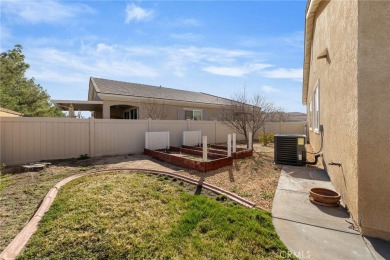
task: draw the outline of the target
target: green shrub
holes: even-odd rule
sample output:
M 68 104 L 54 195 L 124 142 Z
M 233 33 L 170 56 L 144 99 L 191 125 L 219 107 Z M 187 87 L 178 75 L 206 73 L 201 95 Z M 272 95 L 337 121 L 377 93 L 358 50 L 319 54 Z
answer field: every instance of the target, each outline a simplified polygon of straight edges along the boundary
M 274 143 L 274 134 L 272 133 L 270 133 L 267 135 L 268 139 L 269 144 L 270 143 Z
M 266 146 L 270 143 L 273 143 L 274 141 L 274 134 L 272 133 L 266 134 L 268 133 L 260 133 L 258 139 L 259 137 L 259 142 L 261 143 L 265 146 Z

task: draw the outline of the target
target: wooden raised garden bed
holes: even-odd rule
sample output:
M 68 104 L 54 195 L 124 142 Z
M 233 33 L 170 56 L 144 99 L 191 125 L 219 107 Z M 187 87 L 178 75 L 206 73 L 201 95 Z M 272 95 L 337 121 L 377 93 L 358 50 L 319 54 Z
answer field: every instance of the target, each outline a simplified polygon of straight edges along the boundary
M 206 172 L 218 169 L 227 166 L 233 165 L 233 158 L 225 155 L 209 152 L 208 153 L 208 161 L 204 162 L 201 160 L 202 156 L 202 151 L 192 149 L 175 147 L 171 146 L 169 150 L 156 150 L 144 149 L 144 153 L 153 157 L 177 166 L 192 169 L 203 172 Z M 186 158 L 180 155 L 189 155 L 200 156 L 200 159 L 196 158 Z M 181 153 L 179 155 L 176 153 Z
M 253 156 L 253 150 L 246 149 L 242 148 L 236 148 L 236 152 L 232 152 L 232 155 L 233 159 L 240 159 Z M 223 145 L 210 145 L 210 148 L 207 150 L 211 153 L 220 154 L 226 156 L 228 155 L 227 150 L 228 150 L 227 146 Z M 202 147 L 196 146 L 187 146 L 183 145 L 182 147 L 184 148 L 193 150 L 202 151 Z

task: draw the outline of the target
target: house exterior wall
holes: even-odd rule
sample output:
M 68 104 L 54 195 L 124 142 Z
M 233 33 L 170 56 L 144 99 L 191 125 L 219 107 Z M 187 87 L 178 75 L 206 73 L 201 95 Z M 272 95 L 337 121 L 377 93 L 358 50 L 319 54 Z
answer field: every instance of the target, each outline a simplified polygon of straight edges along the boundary
M 9 113 L 4 111 L 0 111 L 0 117 L 21 117 L 21 115 L 13 114 L 14 113 Z
M 390 48 L 390 21 L 387 17 L 390 12 L 390 1 L 380 1 L 353 0 L 351 1 L 325 1 L 321 3 L 316 11 L 314 28 L 307 100 L 308 122 L 310 118 L 310 104 L 317 81 L 319 86 L 320 125 L 323 125 L 323 166 L 327 171 L 337 191 L 339 191 L 350 212 L 353 219 L 364 236 L 365 235 L 390 240 L 390 162 L 388 154 L 390 143 Z M 309 129 L 310 142 L 315 152 L 321 149 L 321 134 Z M 317 57 L 327 47 L 330 59 L 317 59 Z M 341 167 L 328 165 L 331 162 L 341 163 Z
M 17 112 L 3 108 L 0 107 L 0 117 L 22 117 L 22 113 Z
M 367 1 L 359 0 L 359 12 L 358 73 L 358 145 L 358 159 L 359 197 L 359 221 L 364 235 L 379 237 L 390 240 L 390 161 L 389 157 L 390 137 L 390 24 L 389 16 L 390 12 L 390 1 Z
M 166 109 L 166 116 L 165 120 L 184 120 L 184 109 L 197 109 L 202 111 L 202 121 L 207 120 L 213 120 L 217 119 L 219 113 L 219 109 L 215 108 L 202 107 L 201 105 L 197 104 L 191 104 L 180 106 L 178 105 L 160 104 L 155 105 L 161 109 Z M 112 113 L 114 112 L 109 110 L 111 106 L 120 105 L 126 105 L 139 108 L 139 119 L 147 119 L 147 117 L 142 110 L 144 109 L 141 104 L 137 102 L 121 101 L 113 101 L 103 100 L 103 109 L 102 113 L 95 113 L 95 118 L 109 119 L 111 115 L 118 116 L 120 115 L 117 113 Z
M 310 118 L 310 111 L 309 104 L 314 98 L 314 89 L 318 81 L 319 93 L 319 123 L 323 126 L 322 163 L 329 175 L 336 190 L 341 193 L 342 198 L 355 220 L 358 215 L 358 187 L 357 158 L 358 140 L 357 117 L 357 52 L 358 44 L 357 40 L 358 22 L 357 18 L 358 8 L 358 0 L 350 1 L 325 1 L 321 3 L 317 10 L 314 21 L 314 28 L 307 100 L 308 116 L 308 122 Z M 312 128 L 309 132 L 309 140 L 315 152 L 319 151 L 321 147 L 321 133 L 315 133 Z M 317 59 L 318 55 L 328 48 L 329 59 Z M 341 163 L 342 167 L 327 165 L 331 162 Z

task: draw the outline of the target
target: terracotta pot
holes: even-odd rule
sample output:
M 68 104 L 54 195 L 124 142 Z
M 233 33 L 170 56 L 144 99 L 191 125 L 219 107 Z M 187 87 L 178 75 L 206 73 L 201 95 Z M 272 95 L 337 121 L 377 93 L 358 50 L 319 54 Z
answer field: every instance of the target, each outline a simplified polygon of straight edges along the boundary
M 310 191 L 310 195 L 313 199 L 314 200 L 321 203 L 336 204 L 340 201 L 341 195 L 337 192 L 328 189 L 320 188 L 312 188 Z

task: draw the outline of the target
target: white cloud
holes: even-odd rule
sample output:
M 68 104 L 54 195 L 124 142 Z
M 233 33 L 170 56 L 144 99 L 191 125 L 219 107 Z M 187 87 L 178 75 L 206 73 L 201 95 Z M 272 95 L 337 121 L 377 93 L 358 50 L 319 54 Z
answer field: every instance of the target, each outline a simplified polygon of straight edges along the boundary
M 303 49 L 304 45 L 304 32 L 302 31 L 298 31 L 280 37 L 280 41 L 281 39 L 283 43 L 289 46 L 301 49 Z
M 112 52 L 114 50 L 114 46 L 111 46 L 103 43 L 99 43 L 98 45 L 97 43 L 96 51 L 100 53 L 101 52 Z
M 259 72 L 266 68 L 273 66 L 269 64 L 254 63 L 256 64 L 247 64 L 243 66 L 237 67 L 222 67 L 210 66 L 203 68 L 203 71 L 205 71 L 212 74 L 224 76 L 240 77 L 254 72 Z
M 57 23 L 65 21 L 85 13 L 92 13 L 95 11 L 88 6 L 84 4 L 74 3 L 69 3 L 65 4 L 55 0 L 32 0 L 28 1 L 6 1 L 2 2 L 3 13 L 4 12 L 13 16 L 19 17 L 28 22 L 35 23 Z
M 303 76 L 303 69 L 290 69 L 280 68 L 275 70 L 263 71 L 262 74 L 263 76 L 269 78 L 288 79 L 298 80 L 302 80 Z
M 126 18 L 125 22 L 128 23 L 129 23 L 132 21 L 145 21 L 149 20 L 153 17 L 154 13 L 153 10 L 145 9 L 138 6 L 133 3 L 129 3 L 126 7 Z
M 264 85 L 264 86 L 261 87 L 261 90 L 266 93 L 275 93 L 280 92 L 280 90 L 274 87 Z
M 3 25 L 4 24 L 0 24 L 0 29 L 1 41 L 2 43 L 4 42 L 11 41 L 9 40 L 13 37 L 12 34 L 11 30 Z M 0 46 L 0 50 L 3 51 L 1 47 Z M 4 44 L 1 44 L 2 45 L 4 46 Z
M 97 76 L 115 79 L 128 79 L 132 77 L 141 77 L 150 78 L 157 77 L 159 73 L 158 69 L 152 67 L 126 54 L 121 46 L 101 44 L 94 46 L 82 46 L 78 52 L 73 53 L 52 48 L 42 48 L 26 49 L 27 62 L 31 65 L 28 75 L 34 76 L 38 80 L 48 82 L 55 84 L 62 84 L 69 85 L 69 83 L 79 84 L 87 82 L 90 76 Z
M 202 26 L 202 22 L 197 19 L 193 18 L 166 18 L 160 22 L 162 22 L 162 25 L 172 28 L 194 27 L 198 27 Z
M 248 73 L 248 72 L 245 68 L 235 67 L 220 67 L 211 66 L 203 68 L 203 71 L 213 74 L 217 75 L 226 76 L 240 77 Z

